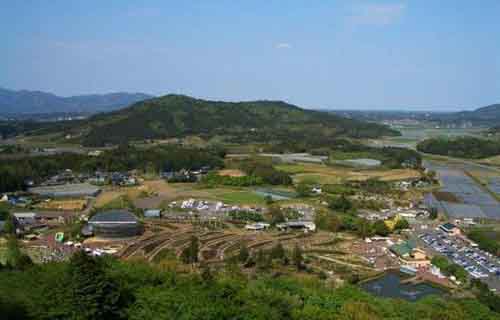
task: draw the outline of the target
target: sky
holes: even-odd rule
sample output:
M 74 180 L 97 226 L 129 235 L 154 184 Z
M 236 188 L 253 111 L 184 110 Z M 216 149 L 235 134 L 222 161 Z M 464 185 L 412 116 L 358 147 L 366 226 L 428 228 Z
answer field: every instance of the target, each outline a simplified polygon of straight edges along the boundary
M 408 0 L 404 1 L 264 0 L 146 1 L 116 0 L 26 0 L 20 1 L 0 0 L 0 87 L 17 90 L 23 89 L 48 91 L 62 96 L 120 91 L 141 92 L 157 95 L 176 93 L 202 98 L 233 101 L 260 99 L 284 100 L 305 108 L 344 109 L 446 110 L 465 110 L 500 102 L 500 0 Z

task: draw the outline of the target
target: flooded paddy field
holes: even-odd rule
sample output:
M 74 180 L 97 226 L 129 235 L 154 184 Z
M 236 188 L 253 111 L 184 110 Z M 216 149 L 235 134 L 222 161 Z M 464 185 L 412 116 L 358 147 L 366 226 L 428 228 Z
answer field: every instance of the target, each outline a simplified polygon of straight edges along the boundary
M 445 194 L 449 194 L 454 197 L 456 201 L 445 200 L 441 198 L 438 193 L 434 194 L 428 194 L 425 201 L 430 205 L 438 208 L 444 211 L 449 216 L 453 218 L 475 218 L 500 219 L 500 205 L 498 201 L 485 186 L 481 186 L 477 181 L 467 174 L 467 170 L 474 166 L 470 164 L 454 165 L 450 165 L 426 161 L 425 166 L 430 169 L 435 171 L 442 185 L 440 193 Z M 480 170 L 488 170 L 487 168 L 479 167 Z M 475 166 L 474 170 L 478 170 Z

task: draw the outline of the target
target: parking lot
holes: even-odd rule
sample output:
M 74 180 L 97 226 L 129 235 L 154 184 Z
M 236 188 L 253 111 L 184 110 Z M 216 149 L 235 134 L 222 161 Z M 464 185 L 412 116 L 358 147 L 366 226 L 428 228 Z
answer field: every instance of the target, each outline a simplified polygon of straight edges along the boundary
M 476 247 L 472 247 L 470 242 L 460 237 L 451 236 L 440 230 L 432 230 L 434 231 L 424 233 L 419 236 L 423 243 L 433 251 L 449 258 L 452 262 L 461 266 L 466 270 L 471 278 L 478 279 L 488 284 L 489 288 L 500 293 L 500 259 Z

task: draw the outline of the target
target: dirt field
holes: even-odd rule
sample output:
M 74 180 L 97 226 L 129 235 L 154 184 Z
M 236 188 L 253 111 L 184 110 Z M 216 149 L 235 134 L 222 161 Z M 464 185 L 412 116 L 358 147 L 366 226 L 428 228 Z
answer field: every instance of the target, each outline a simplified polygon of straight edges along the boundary
M 239 177 L 246 176 L 246 175 L 243 171 L 235 169 L 223 169 L 225 170 L 220 170 L 218 171 L 218 175 L 225 176 L 235 177 Z
M 53 200 L 49 202 L 43 202 L 37 205 L 36 207 L 40 209 L 51 210 L 77 211 L 80 211 L 84 209 L 86 205 L 87 201 L 82 199 L 78 199 L 80 200 Z

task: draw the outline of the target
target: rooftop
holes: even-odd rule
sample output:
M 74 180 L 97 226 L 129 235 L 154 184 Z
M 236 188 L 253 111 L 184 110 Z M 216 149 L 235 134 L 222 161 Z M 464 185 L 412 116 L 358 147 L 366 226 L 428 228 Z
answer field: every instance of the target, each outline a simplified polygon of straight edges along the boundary
M 138 220 L 134 214 L 128 211 L 124 210 L 111 210 L 109 211 L 100 212 L 94 215 L 89 221 L 90 224 L 101 223 L 137 223 Z

